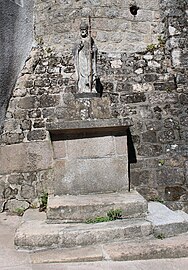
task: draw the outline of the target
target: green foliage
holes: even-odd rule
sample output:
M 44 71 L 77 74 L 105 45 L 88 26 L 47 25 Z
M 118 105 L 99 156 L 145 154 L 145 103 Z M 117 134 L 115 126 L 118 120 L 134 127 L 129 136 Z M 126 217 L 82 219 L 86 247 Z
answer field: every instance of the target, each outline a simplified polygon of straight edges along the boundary
M 154 236 L 156 237 L 156 238 L 161 240 L 165 239 L 165 235 L 161 233 Z
M 49 53 L 51 53 L 53 51 L 49 46 L 47 49 L 46 47 L 46 52 Z
M 108 211 L 107 214 L 107 218 L 108 216 L 110 220 L 114 220 L 118 219 L 122 217 L 122 210 L 120 209 L 112 209 Z
M 39 207 L 39 211 L 45 211 L 47 207 L 48 195 L 47 191 L 46 193 L 45 191 L 44 194 L 43 192 L 39 198 L 39 202 L 40 206 Z
M 150 200 L 152 201 L 158 202 L 164 204 L 164 200 L 158 197 L 156 197 L 152 199 Z
M 161 159 L 159 161 L 159 166 L 163 166 L 165 164 L 165 160 Z
M 86 222 L 88 224 L 95 223 L 106 222 L 110 221 L 109 218 L 110 217 L 98 217 L 91 219 L 87 219 Z
M 148 45 L 147 45 L 146 49 L 147 51 L 152 52 L 156 49 L 157 49 L 157 45 L 155 44 L 150 44 Z
M 36 41 L 38 44 L 40 46 L 44 45 L 43 37 L 41 36 L 36 36 Z
M 164 46 L 166 42 L 166 40 L 160 36 L 158 36 L 158 42 L 160 47 L 164 47 Z
M 13 211 L 19 216 L 23 216 L 23 215 L 25 211 L 25 209 L 21 207 L 19 208 L 17 208 Z
M 118 219 L 120 219 L 122 216 L 122 210 L 120 209 L 112 209 L 108 211 L 105 217 L 101 216 L 102 217 L 98 217 L 91 219 L 86 220 L 86 223 L 92 223 L 107 222 L 112 221 Z
M 146 50 L 149 52 L 153 52 L 157 49 L 159 48 L 163 48 L 165 46 L 166 40 L 160 36 L 158 36 L 158 44 L 153 44 L 155 43 L 149 44 L 146 48 Z

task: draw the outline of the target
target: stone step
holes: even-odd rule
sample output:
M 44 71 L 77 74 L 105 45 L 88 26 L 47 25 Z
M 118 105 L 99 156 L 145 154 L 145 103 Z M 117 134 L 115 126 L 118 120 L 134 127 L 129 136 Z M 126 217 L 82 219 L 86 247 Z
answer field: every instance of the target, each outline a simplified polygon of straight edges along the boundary
M 112 243 L 116 241 L 124 241 L 127 239 L 131 239 L 142 238 L 141 242 L 146 240 L 145 238 L 152 235 L 157 238 L 162 239 L 171 236 L 180 234 L 188 231 L 188 215 L 182 211 L 173 211 L 169 209 L 163 204 L 155 202 L 149 202 L 148 206 L 149 212 L 146 218 L 139 218 L 125 219 L 101 223 L 92 224 L 80 223 L 73 223 L 51 224 L 47 223 L 45 213 L 40 213 L 31 209 L 26 212 L 23 217 L 23 221 L 21 225 L 18 229 L 15 236 L 15 244 L 18 248 L 31 249 L 63 248 L 71 248 L 81 246 L 86 246 Z
M 99 194 L 79 195 L 75 196 L 71 195 L 57 196 L 49 196 L 48 200 L 47 215 L 48 222 L 56 223 L 65 222 L 84 222 L 89 219 L 101 216 L 106 216 L 108 211 L 112 209 L 122 209 L 122 216 L 127 218 L 132 217 L 142 217 L 146 215 L 147 211 L 147 202 L 140 194 L 133 190 L 134 191 L 129 192 L 117 193 Z
M 122 261 L 145 260 L 151 259 L 172 258 L 177 258 L 188 257 L 188 234 L 182 234 L 177 236 L 161 240 L 151 237 L 142 239 L 138 239 L 116 242 L 104 244 L 94 245 L 85 247 L 67 248 L 62 249 L 46 250 L 36 251 L 31 254 L 31 260 L 33 264 L 52 263 L 84 262 L 95 261 Z
M 85 246 L 116 241 L 119 240 L 131 239 L 139 237 L 146 237 L 152 233 L 152 227 L 151 223 L 143 219 L 134 219 L 130 220 L 119 220 L 113 221 L 94 224 L 75 223 L 61 224 L 48 224 L 43 220 L 32 220 L 23 222 L 16 232 L 15 239 L 15 245 L 20 248 L 28 249 L 55 248 L 69 248 L 79 246 Z

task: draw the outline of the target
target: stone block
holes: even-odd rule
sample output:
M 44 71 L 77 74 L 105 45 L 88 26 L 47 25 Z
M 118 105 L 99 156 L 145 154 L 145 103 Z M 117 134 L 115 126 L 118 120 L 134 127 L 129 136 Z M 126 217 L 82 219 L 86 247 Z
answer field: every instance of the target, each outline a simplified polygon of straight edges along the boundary
M 103 97 L 102 99 L 94 98 L 91 101 L 91 118 L 94 119 L 107 119 L 111 117 L 110 106 L 110 101 L 109 97 Z
M 180 186 L 168 186 L 166 187 L 165 188 L 165 200 L 170 201 L 177 201 L 184 196 L 186 196 L 186 189 Z
M 174 258 L 180 258 L 188 256 L 188 234 L 182 234 L 182 235 L 174 237 L 167 238 L 162 240 L 160 239 L 144 239 L 132 240 L 124 242 L 111 243 L 103 245 L 103 249 L 106 255 L 107 253 L 109 258 L 117 263 L 117 261 L 125 261 L 142 260 L 142 265 L 138 266 L 136 261 L 135 263 L 136 265 L 135 267 L 139 269 L 144 268 L 142 269 L 146 269 L 150 266 L 148 265 L 149 261 L 152 269 L 156 269 L 163 268 L 165 262 L 160 258 L 171 258 L 170 262 L 173 264 L 169 265 L 170 269 L 177 269 L 179 268 L 186 269 L 186 265 L 181 267 L 179 260 L 177 266 L 174 265 Z M 161 264 L 157 266 L 156 261 L 160 262 Z M 160 259 L 158 260 L 151 260 L 152 259 Z
M 120 101 L 123 103 L 136 103 L 145 102 L 146 100 L 146 95 L 143 93 L 133 93 L 129 94 L 122 94 L 120 97 Z
M 176 93 L 170 93 L 162 92 L 160 93 L 158 92 L 154 94 L 153 95 L 148 97 L 151 104 L 163 104 L 165 99 L 166 103 L 170 104 L 177 103 L 178 101 L 178 97 Z
M 19 211 L 24 211 L 29 208 L 29 203 L 25 201 L 21 200 L 12 199 L 7 202 L 5 208 L 6 206 L 6 209 L 12 213 L 18 213 L 19 215 Z
M 149 157 L 147 156 L 152 157 L 153 157 L 161 155 L 163 153 L 163 149 L 161 145 L 157 144 L 148 144 L 144 143 L 146 144 L 140 146 L 139 148 L 138 146 L 138 153 L 139 155 Z
M 148 207 L 149 215 L 148 213 L 147 220 L 151 222 L 152 222 L 154 233 L 155 236 L 159 236 L 166 237 L 173 236 L 178 234 L 183 233 L 188 231 L 188 214 L 183 215 L 173 211 L 168 208 L 164 205 L 158 202 L 149 202 Z
M 32 109 L 37 107 L 37 98 L 34 96 L 26 96 L 28 97 L 24 97 L 20 99 L 18 103 L 18 107 L 22 109 Z
M 68 159 L 74 159 L 78 158 L 82 159 L 87 158 L 101 158 L 110 157 L 114 155 L 115 155 L 115 149 L 114 140 L 112 136 L 104 136 L 104 137 L 84 138 L 83 139 L 67 140 L 66 143 Z
M 87 247 L 80 247 L 65 249 L 64 248 L 63 253 L 61 249 L 50 250 L 46 250 L 35 252 L 34 252 L 30 255 L 33 264 L 53 263 L 56 262 L 64 263 L 71 262 L 69 263 L 78 262 L 82 262 L 101 261 L 103 258 L 103 254 L 102 247 L 96 246 L 89 246 Z
M 44 94 L 46 95 L 42 95 L 39 99 L 40 106 L 44 108 L 45 107 L 51 107 L 58 106 L 60 102 L 60 96 L 58 95 L 48 95 Z
M 75 196 L 71 195 L 57 196 L 51 196 L 48 198 L 47 217 L 47 223 L 70 222 L 84 222 L 89 219 L 91 219 L 102 216 L 103 217 L 107 217 L 107 212 L 113 209 L 120 209 L 122 212 L 122 217 L 128 218 L 133 217 L 141 217 L 146 215 L 147 209 L 147 201 L 140 195 L 135 191 L 118 193 L 98 194 L 94 194 Z
M 46 130 L 43 130 L 38 129 L 30 131 L 29 131 L 27 135 L 27 139 L 30 141 L 46 140 L 44 139 L 46 139 L 46 134 L 47 136 Z
M 112 241 L 117 241 L 117 239 L 129 239 L 144 236 L 148 236 L 151 232 L 151 225 L 149 222 L 142 220 L 135 220 L 134 222 L 130 220 L 114 221 L 107 223 L 100 223 L 92 225 L 87 224 L 79 225 L 76 227 L 68 228 L 68 227 L 61 231 L 59 235 L 60 239 L 60 245 L 67 247 L 83 246 L 92 245 L 98 243 L 102 243 Z
M 123 190 L 127 190 L 128 186 L 128 164 L 127 157 L 117 158 L 113 157 L 111 158 L 103 158 L 83 159 L 67 160 L 66 163 L 63 159 L 55 165 L 55 182 L 57 183 L 54 188 L 55 188 L 55 194 L 59 195 L 64 194 L 81 194 L 109 192 L 114 192 Z
M 61 227 L 57 225 L 49 226 L 42 220 L 43 221 L 37 221 L 37 219 L 34 223 L 33 220 L 26 222 L 17 230 L 15 237 L 14 242 L 16 246 L 22 247 L 30 249 L 34 249 L 44 247 L 51 247 L 56 246 L 58 245 L 59 231 Z
M 40 142 L 24 143 L 16 144 L 5 146 L 1 146 L 0 149 L 0 174 L 9 174 L 15 172 L 28 172 L 40 170 L 47 169 L 52 166 L 52 151 L 51 147 L 50 142 L 46 141 L 44 142 Z
M 155 142 L 157 142 L 156 133 L 155 131 L 151 130 L 148 131 L 143 133 L 142 134 L 142 138 L 143 142 L 157 143 Z
M 142 219 L 138 219 L 134 221 L 130 220 L 124 220 L 116 221 L 94 224 L 52 224 L 47 224 L 43 221 L 37 221 L 33 222 L 33 220 L 25 222 L 20 226 L 16 232 L 15 239 L 15 245 L 20 248 L 30 249 L 49 248 L 68 248 L 72 247 L 85 246 L 107 242 L 121 240 L 129 239 L 133 239 L 139 237 L 146 236 L 150 235 L 152 228 L 150 223 Z
M 114 138 L 115 140 L 116 154 L 122 156 L 120 155 L 125 156 L 126 156 L 128 152 L 126 151 L 128 151 L 127 146 L 127 136 L 115 136 Z
M 162 169 L 156 171 L 156 175 L 157 183 L 159 186 L 164 186 L 175 185 L 179 184 L 180 185 L 184 184 L 185 180 L 185 177 L 183 169 L 179 168 L 167 167 L 160 168 Z
M 54 154 L 54 159 L 61 159 L 66 157 L 66 152 L 65 141 L 61 140 L 62 141 L 52 141 L 53 152 Z
M 28 184 L 24 184 L 21 186 L 20 195 L 20 196 L 30 202 L 32 202 L 32 200 L 34 200 L 37 196 L 35 191 L 34 186 Z

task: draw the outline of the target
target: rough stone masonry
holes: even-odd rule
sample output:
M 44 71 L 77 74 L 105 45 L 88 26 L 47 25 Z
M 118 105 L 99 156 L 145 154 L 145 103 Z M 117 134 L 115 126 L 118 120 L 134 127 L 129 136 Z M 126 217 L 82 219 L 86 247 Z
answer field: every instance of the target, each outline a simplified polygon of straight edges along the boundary
M 15 86 L 4 83 L 1 90 L 1 101 L 5 96 L 5 103 L 9 101 L 8 106 L 2 105 L 4 111 L 6 107 L 6 118 L 2 117 L 3 127 L 0 138 L 0 202 L 1 210 L 6 209 L 13 210 L 20 207 L 26 208 L 35 204 L 37 197 L 44 192 L 53 192 L 54 154 L 48 127 L 52 122 L 57 124 L 63 121 L 75 121 L 129 118 L 133 124 L 129 131 L 128 141 L 131 184 L 143 195 L 150 200 L 163 200 L 170 208 L 188 210 L 187 194 L 188 176 L 188 110 L 187 67 L 188 63 L 187 40 L 187 20 L 188 4 L 187 0 L 166 0 L 162 1 L 146 0 L 79 0 L 75 1 L 69 0 L 35 0 L 33 29 L 29 28 L 25 37 L 34 32 L 33 46 L 26 60 L 27 54 L 17 59 L 26 59 L 25 65 L 20 74 Z M 98 50 L 98 71 L 103 88 L 103 96 L 99 97 L 93 93 L 90 97 L 79 96 L 77 92 L 73 54 L 72 49 L 78 38 L 80 21 L 88 19 L 89 14 L 92 19 L 92 36 L 95 40 Z M 9 69 L 5 69 L 6 73 L 4 77 L 11 75 L 14 81 L 17 70 L 13 72 Z M 137 15 L 132 15 L 130 8 L 132 4 L 138 6 Z M 29 40 L 22 47 L 28 53 Z M 16 45 L 14 51 L 18 54 L 19 49 Z M 17 32 L 24 28 L 21 23 Z M 16 4 L 8 0 L 10 6 Z M 19 33 L 14 40 L 20 39 Z M 33 4 L 31 0 L 27 2 Z

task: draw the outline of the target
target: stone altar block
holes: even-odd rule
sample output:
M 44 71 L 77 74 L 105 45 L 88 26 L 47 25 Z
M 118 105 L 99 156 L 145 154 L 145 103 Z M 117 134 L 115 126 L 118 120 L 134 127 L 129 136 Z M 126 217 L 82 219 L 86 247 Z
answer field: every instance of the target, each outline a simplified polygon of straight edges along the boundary
M 54 195 L 77 195 L 95 193 L 109 193 L 122 191 L 126 191 L 128 188 L 128 165 L 127 142 L 127 129 L 130 124 L 128 120 L 108 119 L 102 120 L 92 120 L 63 122 L 56 124 L 49 124 L 48 128 L 50 132 L 52 142 L 54 158 L 54 172 L 55 176 L 54 191 Z

